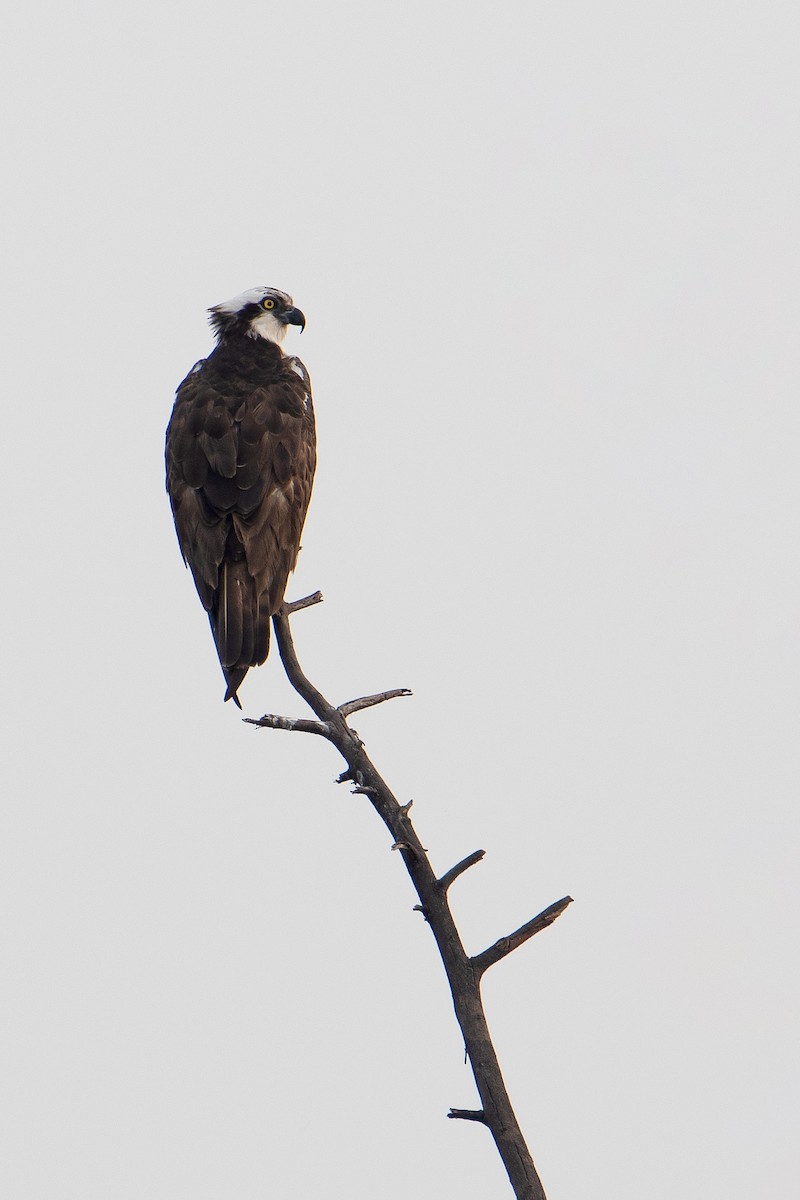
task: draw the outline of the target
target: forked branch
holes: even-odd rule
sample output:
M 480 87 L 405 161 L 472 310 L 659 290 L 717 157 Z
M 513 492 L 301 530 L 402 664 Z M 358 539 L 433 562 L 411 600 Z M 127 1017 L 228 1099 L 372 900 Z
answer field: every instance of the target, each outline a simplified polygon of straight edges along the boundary
M 313 711 L 318 720 L 284 718 L 270 714 L 247 722 L 264 728 L 314 733 L 331 741 L 348 764 L 337 782 L 350 782 L 354 793 L 366 796 L 388 828 L 392 838 L 392 848 L 400 853 L 421 902 L 414 907 L 423 913 L 434 935 L 447 976 L 455 1009 L 481 1103 L 481 1109 L 450 1108 L 448 1117 L 484 1124 L 490 1130 L 518 1200 L 545 1200 L 545 1194 L 509 1100 L 488 1027 L 479 989 L 484 971 L 555 920 L 570 902 L 569 896 L 555 903 L 526 924 L 474 957 L 467 956 L 449 907 L 448 890 L 455 880 L 484 857 L 484 850 L 476 850 L 437 878 L 409 817 L 410 803 L 401 805 L 374 766 L 357 734 L 348 726 L 346 717 L 357 711 L 409 693 L 407 689 L 394 689 L 334 706 L 309 681 L 299 665 L 289 625 L 289 615 L 322 600 L 320 592 L 284 607 L 273 619 L 280 656 L 291 684 Z

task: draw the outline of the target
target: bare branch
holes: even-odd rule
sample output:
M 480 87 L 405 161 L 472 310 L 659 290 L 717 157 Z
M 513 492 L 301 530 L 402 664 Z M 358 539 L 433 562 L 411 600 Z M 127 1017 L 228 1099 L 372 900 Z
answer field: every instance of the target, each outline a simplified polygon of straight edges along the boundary
M 545 1193 L 512 1108 L 491 1038 L 480 993 L 481 971 L 527 937 L 555 918 L 557 905 L 473 960 L 468 958 L 448 904 L 447 887 L 464 871 L 484 855 L 480 850 L 464 859 L 438 880 L 410 819 L 407 806 L 401 805 L 373 764 L 358 736 L 345 720 L 358 701 L 335 708 L 307 678 L 299 665 L 290 629 L 289 614 L 304 603 L 293 606 L 285 606 L 273 619 L 278 648 L 290 683 L 311 708 L 319 721 L 307 721 L 308 731 L 327 736 L 346 762 L 337 782 L 352 782 L 354 791 L 366 796 L 393 836 L 393 849 L 399 850 L 420 902 L 418 906 L 433 934 L 442 959 L 482 1108 L 475 1110 L 450 1109 L 449 1117 L 482 1123 L 489 1129 L 518 1200 L 545 1200 Z M 300 721 L 271 727 L 301 729 Z M 267 717 L 252 723 L 259 724 L 288 719 Z M 561 901 L 559 911 L 570 901 Z
M 284 615 L 288 616 L 296 612 L 306 608 L 323 602 L 324 598 L 322 592 L 318 590 L 312 594 L 298 600 L 290 602 L 284 601 L 281 610 Z
M 338 711 L 345 717 L 363 709 L 380 704 L 391 699 L 412 695 L 411 690 L 406 688 L 398 688 L 391 690 L 355 699 L 338 706 Z
M 256 719 L 248 718 L 242 718 L 243 722 L 259 727 L 316 734 L 331 740 L 331 729 L 327 723 L 300 718 L 296 719 L 273 714 L 265 714 L 260 718 Z
M 285 612 L 280 611 L 272 617 L 280 655 L 290 682 L 298 693 L 321 720 L 329 720 L 333 715 L 340 716 L 335 709 L 304 675 L 297 658 L 291 634 L 288 616 Z M 342 717 L 342 724 L 346 725 Z
M 491 946 L 470 960 L 474 970 L 479 978 L 491 966 L 506 956 L 536 934 L 552 924 L 573 901 L 571 897 L 567 896 L 551 905 L 511 934 L 501 938 Z
M 439 886 L 445 894 L 453 882 L 463 873 L 472 866 L 476 864 L 484 858 L 485 852 L 482 848 L 474 852 L 449 869 L 438 881 Z
M 456 1109 L 451 1107 L 446 1116 L 450 1119 L 458 1119 L 479 1122 L 486 1125 L 486 1116 L 483 1110 L 476 1110 Z

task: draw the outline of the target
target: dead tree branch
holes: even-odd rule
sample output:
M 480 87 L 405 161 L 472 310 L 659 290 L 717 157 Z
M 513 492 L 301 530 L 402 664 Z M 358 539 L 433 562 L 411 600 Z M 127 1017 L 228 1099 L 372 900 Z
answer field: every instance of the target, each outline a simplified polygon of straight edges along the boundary
M 320 593 L 285 606 L 273 619 L 280 656 L 291 684 L 318 717 L 316 721 L 286 718 L 269 714 L 249 723 L 265 728 L 315 733 L 331 741 L 347 763 L 337 782 L 351 782 L 353 792 L 366 796 L 391 833 L 393 850 L 400 852 L 421 904 L 414 907 L 422 912 L 434 935 L 448 979 L 455 1009 L 482 1106 L 479 1110 L 451 1108 L 447 1117 L 483 1123 L 491 1132 L 517 1200 L 547 1200 L 509 1099 L 487 1024 L 480 991 L 481 978 L 485 970 L 555 920 L 570 902 L 569 896 L 555 903 L 523 926 L 473 958 L 466 953 L 449 907 L 447 892 L 454 880 L 484 857 L 483 849 L 472 853 L 437 878 L 409 817 L 410 803 L 401 805 L 372 763 L 358 735 L 347 725 L 347 716 L 359 710 L 409 693 L 407 689 L 396 689 L 344 703 L 337 707 L 330 703 L 306 677 L 297 659 L 288 616 L 323 599 Z
M 440 888 L 446 893 L 453 882 L 463 873 L 468 869 L 483 859 L 485 855 L 485 851 L 481 849 L 474 852 L 456 864 L 441 876 L 438 882 Z
M 501 938 L 480 954 L 471 958 L 474 970 L 481 976 L 487 969 L 517 948 L 530 938 L 554 922 L 572 901 L 571 897 L 567 896 L 551 905 L 511 934 Z
M 283 611 L 287 616 L 306 608 L 317 604 L 323 602 L 324 598 L 322 592 L 319 590 L 309 595 L 294 602 L 285 602 L 283 605 Z
M 451 1108 L 447 1114 L 448 1118 L 455 1119 L 459 1119 L 477 1122 L 486 1124 L 486 1118 L 485 1113 L 481 1110 L 468 1110 Z
M 409 688 L 399 688 L 355 699 L 338 706 L 338 710 L 345 718 L 353 713 L 379 704 L 391 699 L 413 695 Z
M 327 723 L 305 719 L 290 718 L 274 714 L 265 714 L 259 719 L 243 718 L 243 722 L 261 727 L 316 734 L 331 739 L 331 729 Z

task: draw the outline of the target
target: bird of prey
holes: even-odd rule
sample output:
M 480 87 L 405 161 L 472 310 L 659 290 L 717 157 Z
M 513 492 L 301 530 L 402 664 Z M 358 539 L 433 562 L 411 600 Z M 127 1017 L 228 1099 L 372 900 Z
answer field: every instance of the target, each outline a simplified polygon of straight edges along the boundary
M 271 287 L 256 287 L 208 310 L 217 341 L 211 355 L 197 363 L 179 386 L 166 437 L 166 480 L 180 548 L 208 615 L 227 687 L 225 695 L 241 708 L 237 692 L 249 668 L 265 662 L 269 648 L 271 618 L 281 606 L 289 573 L 295 568 L 316 464 L 316 435 L 309 374 L 298 358 L 285 355 L 281 347 L 289 325 L 305 328 L 305 317 L 286 293 Z

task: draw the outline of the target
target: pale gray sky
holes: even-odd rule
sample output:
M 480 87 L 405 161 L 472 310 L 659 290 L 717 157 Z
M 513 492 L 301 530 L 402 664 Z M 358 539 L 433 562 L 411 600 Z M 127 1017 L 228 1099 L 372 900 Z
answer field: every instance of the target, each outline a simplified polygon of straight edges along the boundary
M 3 1140 L 0 1193 L 21 1200 L 325 1196 L 502 1200 L 510 1189 L 486 1131 L 444 1117 L 475 1100 L 440 966 L 401 864 L 367 802 L 335 789 L 336 754 L 318 740 L 250 730 L 228 704 L 206 620 L 180 559 L 163 486 L 162 439 L 177 382 L 211 346 L 204 309 L 258 283 L 287 289 L 309 318 L 305 335 L 289 334 L 314 379 L 321 461 L 293 597 L 321 587 L 327 603 L 294 619 L 305 669 L 334 700 L 404 684 L 415 698 L 359 716 L 355 724 L 442 870 L 480 845 L 488 855 L 451 893 L 467 948 L 475 952 L 567 892 L 576 902 L 556 925 L 490 973 L 485 996 L 509 1088 L 551 1200 L 788 1197 L 798 1174 L 798 722 L 800 635 L 798 330 L 798 13 L 795 3 L 298 3 L 193 3 L 27 4 L 7 19 L 4 271 L 6 762 L 11 777 L 1 809 Z M 241 688 L 246 714 L 302 712 L 273 659 Z

